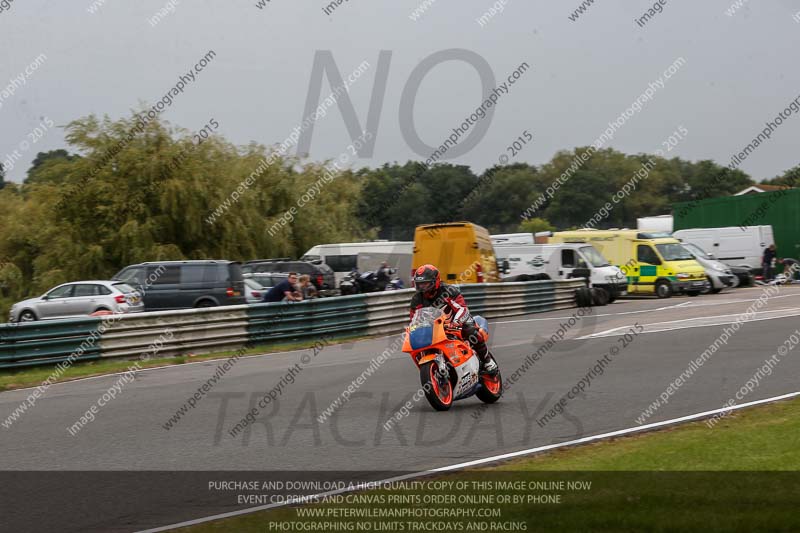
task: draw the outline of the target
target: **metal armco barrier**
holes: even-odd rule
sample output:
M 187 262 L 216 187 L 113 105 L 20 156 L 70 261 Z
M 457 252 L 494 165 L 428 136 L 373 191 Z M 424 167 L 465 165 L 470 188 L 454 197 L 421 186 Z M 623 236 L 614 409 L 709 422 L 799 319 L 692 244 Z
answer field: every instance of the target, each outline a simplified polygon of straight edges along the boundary
M 116 357 L 138 358 L 148 352 L 151 357 L 219 352 L 280 342 L 302 341 L 322 337 L 330 338 L 388 334 L 400 332 L 409 320 L 409 302 L 414 290 L 401 290 L 321 299 L 289 304 L 259 304 L 134 314 L 118 317 L 108 326 L 99 331 L 104 322 L 101 318 L 85 318 L 0 325 L 0 369 L 59 363 L 66 360 L 82 345 L 85 349 L 77 361 Z M 489 319 L 575 307 L 575 289 L 586 285 L 583 279 L 569 280 L 476 284 L 462 285 L 461 289 L 472 313 L 481 315 Z

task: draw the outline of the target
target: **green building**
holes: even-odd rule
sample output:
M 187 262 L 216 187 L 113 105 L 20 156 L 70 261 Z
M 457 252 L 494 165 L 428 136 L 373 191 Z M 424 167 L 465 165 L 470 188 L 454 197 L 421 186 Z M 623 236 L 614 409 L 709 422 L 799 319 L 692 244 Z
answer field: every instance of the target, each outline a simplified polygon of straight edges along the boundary
M 800 189 L 788 189 L 779 191 L 721 197 L 696 201 L 676 203 L 673 207 L 674 231 L 684 229 L 741 226 L 768 225 L 772 226 L 779 257 L 790 257 L 800 260 Z

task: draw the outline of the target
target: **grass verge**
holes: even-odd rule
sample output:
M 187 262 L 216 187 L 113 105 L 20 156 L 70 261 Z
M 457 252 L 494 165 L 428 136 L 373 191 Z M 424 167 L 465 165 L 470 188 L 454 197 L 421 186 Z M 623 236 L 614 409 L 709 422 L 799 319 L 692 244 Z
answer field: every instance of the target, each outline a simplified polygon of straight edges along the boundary
M 462 481 L 468 484 L 467 490 L 455 491 L 456 505 L 423 501 L 450 494 L 438 488 L 378 490 L 348 494 L 352 501 L 331 501 L 310 505 L 281 508 L 176 530 L 186 533 L 290 531 L 622 531 L 800 531 L 800 400 L 791 400 L 731 413 L 711 430 L 701 421 L 640 435 L 619 438 L 506 462 L 497 466 L 420 479 L 420 481 Z M 412 509 L 499 509 L 501 515 L 488 518 L 373 518 L 377 508 Z M 391 495 L 420 496 L 420 505 L 391 503 Z M 473 494 L 495 499 L 492 504 L 458 501 Z M 499 484 L 505 481 L 528 482 L 527 488 L 510 490 Z M 557 483 L 558 489 L 531 490 L 531 483 Z M 343 517 L 343 508 L 360 517 Z M 515 494 L 525 502 L 514 501 Z M 383 505 L 375 498 L 382 495 Z

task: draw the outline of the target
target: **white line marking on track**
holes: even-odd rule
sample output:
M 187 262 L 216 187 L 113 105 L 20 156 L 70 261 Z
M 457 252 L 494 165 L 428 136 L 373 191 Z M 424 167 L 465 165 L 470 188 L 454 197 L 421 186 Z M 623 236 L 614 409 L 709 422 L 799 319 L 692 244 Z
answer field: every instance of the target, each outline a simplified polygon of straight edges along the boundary
M 741 317 L 743 313 L 738 314 L 696 317 L 689 319 L 643 324 L 644 330 L 638 334 L 653 333 L 658 333 L 684 329 L 715 326 L 734 323 L 738 317 Z M 786 318 L 800 315 L 800 308 L 785 308 L 776 310 L 757 312 L 753 318 L 745 320 L 741 320 L 741 323 L 745 323 Z M 600 332 L 577 338 L 577 340 L 614 336 L 616 331 L 623 329 L 633 327 L 630 325 L 623 326 L 614 328 Z M 721 319 L 717 321 L 707 322 L 703 322 L 704 320 Z
M 617 313 L 592 314 L 584 315 L 586 317 L 620 316 L 624 315 L 666 310 L 683 306 L 692 302 L 685 302 L 680 304 L 652 309 L 648 309 L 633 311 L 629 311 Z M 557 320 L 570 319 L 572 315 L 567 316 L 538 318 L 503 321 L 492 321 L 492 323 L 497 324 L 517 323 L 538 321 Z
M 372 482 L 358 482 L 369 483 L 376 488 L 382 485 L 427 476 L 438 473 L 453 471 L 475 466 L 492 463 L 560 448 L 570 447 L 620 436 L 627 435 L 709 417 L 720 413 L 733 411 L 756 405 L 778 401 L 791 398 L 800 397 L 800 392 L 793 392 L 778 396 L 708 411 L 625 429 L 608 432 L 565 442 L 547 445 L 489 457 L 395 477 Z M 293 501 L 269 504 L 206 517 L 142 531 L 137 533 L 154 533 L 247 514 L 292 505 L 311 502 L 329 496 L 358 491 L 358 488 L 346 488 L 302 497 Z

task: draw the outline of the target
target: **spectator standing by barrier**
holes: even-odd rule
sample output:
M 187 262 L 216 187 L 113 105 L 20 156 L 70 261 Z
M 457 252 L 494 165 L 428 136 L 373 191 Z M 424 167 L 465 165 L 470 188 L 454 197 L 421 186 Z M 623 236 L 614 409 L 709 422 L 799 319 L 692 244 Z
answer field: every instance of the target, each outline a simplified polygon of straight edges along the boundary
M 297 288 L 298 292 L 300 293 L 303 300 L 313 299 L 318 297 L 317 291 L 313 284 L 311 283 L 309 275 L 301 275 L 299 278 L 299 282 Z
M 264 302 L 280 302 L 285 301 L 289 302 L 302 301 L 302 296 L 295 290 L 295 285 L 297 282 L 297 273 L 293 272 L 290 272 L 287 279 L 280 282 L 271 288 L 266 294 L 264 298 Z
M 768 283 L 773 277 L 775 263 L 777 259 L 776 246 L 772 244 L 764 250 L 762 258 L 763 280 L 764 283 Z
M 381 265 L 376 274 L 377 281 L 380 285 L 381 290 L 384 290 L 386 286 L 391 280 L 392 271 L 388 264 L 385 260 Z

